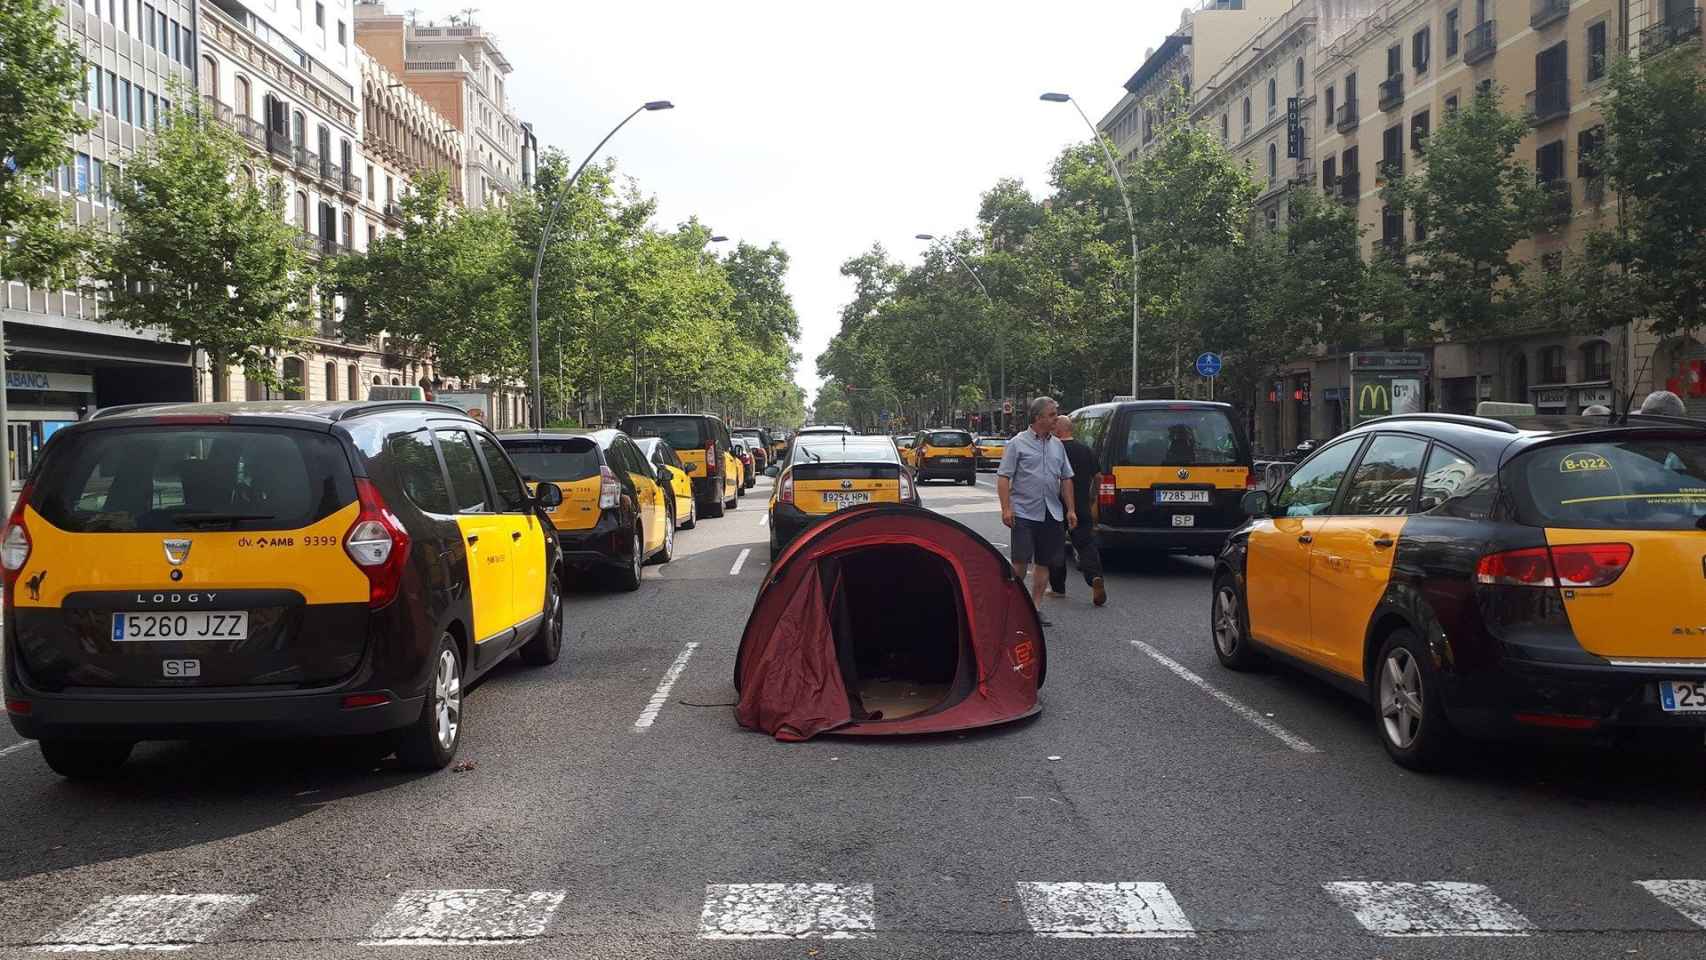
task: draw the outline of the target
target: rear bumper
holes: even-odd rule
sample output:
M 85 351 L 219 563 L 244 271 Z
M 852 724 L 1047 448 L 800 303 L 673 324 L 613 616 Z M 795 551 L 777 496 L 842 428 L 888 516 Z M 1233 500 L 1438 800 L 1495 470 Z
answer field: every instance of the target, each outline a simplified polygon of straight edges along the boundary
M 631 560 L 626 553 L 631 547 L 630 529 L 624 527 L 615 510 L 605 510 L 593 528 L 582 530 L 558 530 L 557 535 L 563 563 L 569 567 L 579 569 L 606 566 L 626 568 Z
M 701 505 L 716 503 L 722 500 L 723 482 L 722 477 L 712 478 L 694 476 L 691 482 L 695 497 Z
M 773 540 L 778 549 L 784 548 L 808 528 L 834 514 L 809 514 L 792 505 L 777 503 L 771 514 L 770 524 L 773 531 Z
M 1211 528 L 1135 527 L 1115 526 L 1099 523 L 1094 527 L 1100 544 L 1104 548 L 1158 551 L 1203 555 L 1217 555 L 1234 528 Z
M 1660 707 L 1658 682 L 1706 678 L 1702 669 L 1670 669 L 1599 664 L 1589 665 L 1506 659 L 1497 665 L 1468 674 L 1448 675 L 1442 691 L 1446 712 L 1454 727 L 1472 736 L 1588 740 L 1671 731 L 1699 743 L 1706 728 L 1706 713 L 1669 713 Z
M 377 706 L 346 709 L 341 704 L 347 692 L 267 695 L 203 692 L 195 696 L 123 695 L 103 692 L 84 694 L 44 694 L 16 688 L 8 679 L 6 699 L 28 701 L 29 714 L 9 713 L 13 729 L 26 738 L 113 739 L 138 740 L 225 738 L 275 738 L 372 734 L 403 728 L 416 720 L 422 712 L 425 697 L 396 698 Z

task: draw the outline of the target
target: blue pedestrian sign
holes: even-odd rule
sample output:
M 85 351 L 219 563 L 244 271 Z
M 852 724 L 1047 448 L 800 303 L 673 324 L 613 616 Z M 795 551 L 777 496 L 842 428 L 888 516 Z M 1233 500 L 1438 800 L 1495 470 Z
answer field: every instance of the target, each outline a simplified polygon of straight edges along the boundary
M 1204 352 L 1195 359 L 1195 370 L 1201 377 L 1212 378 L 1218 376 L 1223 367 L 1222 358 L 1216 352 Z

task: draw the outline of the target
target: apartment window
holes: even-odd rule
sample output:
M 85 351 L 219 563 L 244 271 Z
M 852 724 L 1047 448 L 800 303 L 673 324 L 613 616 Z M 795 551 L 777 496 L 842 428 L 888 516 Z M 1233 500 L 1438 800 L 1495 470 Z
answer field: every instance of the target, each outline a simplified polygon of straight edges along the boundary
M 1430 126 L 1431 120 L 1429 111 L 1421 111 L 1413 116 L 1411 120 L 1411 149 L 1417 153 L 1422 153 L 1425 149 L 1426 141 L 1430 133 Z
M 149 105 L 149 128 L 157 130 L 159 126 L 160 108 L 160 98 L 155 94 L 151 93 L 148 95 Z
M 389 173 L 386 178 L 386 196 L 388 204 L 394 202 L 394 179 Z
M 1269 78 L 1267 86 L 1267 103 L 1268 113 L 1271 118 L 1277 110 L 1277 79 Z
M 1323 159 L 1322 164 L 1322 184 L 1325 189 L 1330 190 L 1334 187 L 1337 174 L 1337 157 L 1330 156 Z
M 1606 75 L 1607 65 L 1607 24 L 1603 21 L 1589 25 L 1587 32 L 1587 78 L 1589 82 L 1601 80 Z
M 130 32 L 131 26 L 130 16 L 131 6 L 131 0 L 122 0 L 122 28 L 126 33 Z
M 370 251 L 374 248 L 377 238 L 377 227 L 369 222 L 366 229 L 367 235 L 367 247 Z
M 1582 345 L 1582 380 L 1587 381 L 1609 380 L 1611 376 L 1611 363 L 1610 344 L 1602 339 Z
M 90 194 L 94 202 L 103 202 L 106 196 L 103 163 L 100 159 L 91 159 L 91 171 L 89 184 Z
M 1345 175 L 1351 175 L 1359 172 L 1359 160 L 1357 147 L 1353 146 L 1343 150 L 1341 162 L 1342 170 Z
M 1403 212 L 1387 206 L 1382 208 L 1382 231 L 1381 240 L 1383 245 L 1389 248 L 1396 248 L 1403 243 Z
M 1444 32 L 1445 54 L 1449 60 L 1458 56 L 1460 38 L 1459 11 L 1456 7 L 1446 11 L 1444 18 Z
M 1356 72 L 1345 75 L 1344 88 L 1345 104 L 1350 107 L 1354 108 L 1357 102 L 1357 82 L 1358 78 Z
M 1413 227 L 1414 233 L 1414 241 L 1417 243 L 1423 243 L 1427 238 L 1428 231 L 1424 222 L 1419 216 L 1414 219 Z
M 182 50 L 181 30 L 178 23 L 174 20 L 170 21 L 171 45 L 171 58 L 176 62 L 183 63 Z
M 353 245 L 354 239 L 354 229 L 352 215 L 346 211 L 341 214 L 340 222 L 341 226 L 343 243 L 347 245 Z
M 315 3 L 315 22 L 316 26 L 323 29 L 325 26 L 325 8 L 323 3 Z
M 1546 183 L 1566 179 L 1567 175 L 1565 168 L 1564 153 L 1565 148 L 1564 141 L 1560 139 L 1541 146 L 1536 152 L 1536 170 L 1539 181 Z
M 1541 350 L 1539 354 L 1540 375 L 1543 383 L 1556 384 L 1567 382 L 1568 378 L 1565 366 L 1565 352 L 1563 346 L 1549 346 Z
M 145 92 L 141 84 L 137 82 L 134 86 L 134 122 L 136 126 L 146 128 L 147 118 Z
M 1426 73 L 1430 65 L 1431 53 L 1431 27 L 1423 27 L 1412 36 L 1412 64 L 1414 72 L 1419 75 Z
M 168 39 L 167 35 L 169 18 L 166 13 L 162 11 L 157 11 L 156 15 L 158 42 L 158 48 L 162 54 L 167 53 Z
M 1306 76 L 1305 60 L 1300 56 L 1295 62 L 1295 85 L 1300 97 L 1304 91 Z
M 74 192 L 80 196 L 87 196 L 90 188 L 91 168 L 91 157 L 85 153 L 77 153 L 75 160 L 75 173 Z
M 102 87 L 101 70 L 98 66 L 91 64 L 86 67 L 85 92 L 86 106 L 92 111 L 98 110 L 101 98 Z
M 1270 187 L 1277 179 L 1277 173 L 1278 169 L 1277 158 L 1277 146 L 1273 143 L 1269 143 L 1267 149 L 1267 174 Z
M 1220 130 L 1223 141 L 1229 140 L 1229 114 L 1223 113 L 1220 119 Z
M 120 109 L 119 96 L 119 80 L 116 74 L 108 71 L 107 76 L 108 83 L 106 105 L 106 110 L 116 118 L 119 114 Z
M 1585 180 L 1595 180 L 1602 176 L 1597 166 L 1597 155 L 1605 141 L 1605 127 L 1601 125 L 1578 133 L 1578 178 Z
M 373 165 L 369 164 L 366 167 L 366 192 L 368 201 L 374 201 L 376 194 L 376 190 L 374 169 Z
M 1445 96 L 1443 105 L 1445 114 L 1448 118 L 1457 114 L 1459 110 L 1459 98 L 1456 93 Z
M 1384 176 L 1395 176 L 1402 173 L 1403 163 L 1403 124 L 1396 124 L 1386 129 L 1383 133 L 1382 148 L 1382 164 Z M 1396 168 L 1394 172 L 1389 172 L 1390 168 Z
M 142 8 L 142 14 L 146 30 L 146 43 L 151 47 L 157 44 L 157 22 L 152 5 L 144 4 Z
M 345 21 L 339 20 L 337 23 L 337 40 L 340 45 L 347 46 L 347 29 Z
M 120 103 L 119 118 L 127 123 L 134 123 L 132 108 L 133 101 L 132 86 L 128 80 L 123 80 L 120 85 L 121 98 Z
M 1250 97 L 1245 97 L 1243 101 L 1242 115 L 1243 126 L 1247 134 L 1252 122 L 1252 103 Z
M 1399 76 L 1403 74 L 1402 59 L 1402 53 L 1403 49 L 1401 44 L 1394 44 L 1387 49 L 1386 68 L 1386 74 L 1388 78 Z

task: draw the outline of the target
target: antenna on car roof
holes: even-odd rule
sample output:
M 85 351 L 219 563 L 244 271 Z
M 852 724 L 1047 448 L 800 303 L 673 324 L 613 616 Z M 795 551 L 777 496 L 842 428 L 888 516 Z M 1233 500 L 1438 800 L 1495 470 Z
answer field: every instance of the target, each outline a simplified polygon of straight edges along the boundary
M 1649 353 L 1642 366 L 1633 379 L 1620 417 L 1615 420 L 1618 425 L 1627 426 L 1632 409 L 1635 392 L 1634 383 L 1639 381 L 1649 370 L 1653 355 Z

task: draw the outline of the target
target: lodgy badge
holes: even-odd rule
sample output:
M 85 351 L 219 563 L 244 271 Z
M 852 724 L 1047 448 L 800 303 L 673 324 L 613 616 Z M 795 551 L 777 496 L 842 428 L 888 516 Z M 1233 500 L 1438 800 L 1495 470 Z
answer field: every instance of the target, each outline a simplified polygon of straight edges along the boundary
M 212 603 L 219 594 L 214 591 L 204 593 L 156 593 L 151 595 L 140 593 L 136 594 L 134 603 L 144 605 L 181 604 L 196 604 L 204 602 Z

